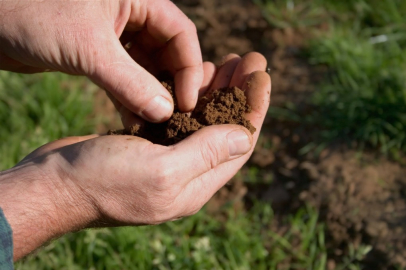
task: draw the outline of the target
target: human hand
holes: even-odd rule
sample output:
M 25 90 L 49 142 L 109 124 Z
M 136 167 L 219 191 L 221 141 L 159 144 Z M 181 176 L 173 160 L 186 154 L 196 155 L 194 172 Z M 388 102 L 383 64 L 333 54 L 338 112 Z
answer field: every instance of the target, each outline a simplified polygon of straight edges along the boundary
M 59 71 L 71 74 L 85 75 L 107 91 L 121 113 L 134 113 L 151 122 L 160 122 L 168 119 L 173 111 L 173 100 L 169 93 L 154 77 L 161 69 L 171 71 L 177 86 L 176 95 L 180 109 L 185 112 L 193 110 L 197 100 L 198 90 L 202 83 L 203 75 L 201 52 L 194 24 L 170 1 L 164 0 L 147 1 L 140 0 L 72 1 L 46 1 L 0 1 L 0 69 L 26 73 L 42 72 L 46 70 Z
M 88 227 L 131 225 L 156 224 L 194 214 L 235 174 L 248 159 L 257 140 L 261 126 L 269 105 L 270 83 L 269 75 L 262 71 L 266 66 L 265 58 L 257 53 L 251 53 L 241 58 L 236 55 L 229 55 L 224 59 L 224 63 L 217 71 L 212 63 L 204 63 L 205 77 L 201 92 L 230 85 L 236 85 L 246 90 L 247 100 L 254 110 L 246 116 L 257 129 L 253 136 L 244 127 L 233 125 L 222 125 L 203 128 L 184 140 L 175 145 L 167 147 L 153 144 L 141 138 L 128 136 L 102 136 L 94 135 L 83 137 L 66 138 L 41 147 L 28 156 L 9 172 L 19 174 L 24 181 L 0 180 L 0 204 L 13 229 L 16 259 L 20 258 L 50 239 L 68 232 Z M 20 221 L 29 218 L 27 222 Z

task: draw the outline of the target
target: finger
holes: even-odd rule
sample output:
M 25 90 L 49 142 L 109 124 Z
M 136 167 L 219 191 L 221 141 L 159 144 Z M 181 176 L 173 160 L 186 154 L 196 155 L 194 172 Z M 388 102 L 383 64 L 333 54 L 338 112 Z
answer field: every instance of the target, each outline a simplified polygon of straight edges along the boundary
M 131 111 L 148 121 L 153 122 L 162 122 L 170 118 L 173 112 L 173 101 L 168 91 L 148 72 L 134 61 L 128 54 L 112 32 L 111 38 L 105 46 L 107 53 L 97 55 L 98 58 L 94 60 L 97 64 L 94 70 L 88 76 L 96 83 L 103 88 L 108 91 L 122 104 Z
M 200 47 L 195 26 L 187 16 L 178 9 L 171 1 L 163 0 L 142 2 L 145 3 L 146 14 L 142 19 L 137 11 L 130 15 L 128 26 L 130 28 L 136 28 L 145 24 L 149 34 L 155 39 L 165 45 L 165 49 L 167 56 L 171 61 L 174 72 L 174 77 L 176 88 L 176 93 L 179 109 L 185 112 L 193 110 L 197 101 L 198 93 L 202 83 L 203 77 L 202 59 Z
M 179 201 L 187 201 L 190 203 L 180 206 L 182 212 L 178 215 L 188 215 L 196 213 L 212 196 L 232 178 L 249 158 L 253 151 L 253 147 L 248 153 L 239 158 L 220 164 L 189 183 L 185 188 Z M 257 129 L 253 136 L 253 145 L 257 142 L 260 130 L 269 106 L 271 83 L 270 76 L 265 72 L 258 71 L 253 73 L 249 76 L 244 84 L 244 90 L 246 90 L 248 101 L 254 110 L 246 116 Z M 198 196 L 195 194 L 201 194 Z
M 199 97 L 203 95 L 211 85 L 215 77 L 216 71 L 216 67 L 213 63 L 209 62 L 205 62 L 203 63 L 204 77 L 202 85 L 202 86 L 199 91 Z
M 174 173 L 174 175 L 181 175 L 180 184 L 186 185 L 189 181 L 227 161 L 237 158 L 251 150 L 252 144 L 252 137 L 249 131 L 242 126 L 234 125 L 218 125 L 203 128 L 179 143 L 171 147 L 167 148 L 168 152 L 164 156 L 165 160 L 172 163 L 170 167 L 180 171 Z
M 249 75 L 253 72 L 259 70 L 263 71 L 265 70 L 267 65 L 267 61 L 264 56 L 259 53 L 255 52 L 250 52 L 243 57 L 236 68 L 234 74 L 231 79 L 230 86 L 237 86 L 241 88 Z
M 212 90 L 217 89 L 229 86 L 230 84 L 231 79 L 235 70 L 237 66 L 241 60 L 241 57 L 236 54 L 229 54 L 223 58 L 222 62 L 218 69 L 216 76 L 211 87 Z
M 133 125 L 138 124 L 138 125 L 142 125 L 146 122 L 145 121 L 136 115 L 120 103 L 111 93 L 107 92 L 106 91 L 106 95 L 107 95 L 114 105 L 117 111 L 119 112 L 122 123 L 124 127 L 124 128 L 128 128 Z
M 23 159 L 20 163 L 27 161 L 27 160 L 35 158 L 52 151 L 63 147 L 69 145 L 77 143 L 95 138 L 101 136 L 97 134 L 91 134 L 93 135 L 68 137 L 57 140 L 44 145 L 35 150 Z
M 107 96 L 112 102 L 117 111 L 119 112 L 122 106 L 123 106 L 110 92 L 106 91 L 105 92 Z
M 269 75 L 263 71 L 257 71 L 249 75 L 249 76 L 244 84 L 243 91 L 244 89 L 247 97 L 247 102 L 252 106 L 252 112 L 246 114 L 246 119 L 250 121 L 252 125 L 256 128 L 256 132 L 253 135 L 253 145 L 255 145 L 258 139 L 262 125 L 268 110 L 270 102 L 271 83 L 271 79 Z M 249 158 L 252 153 L 253 147 L 249 152 L 239 159 L 226 163 L 229 165 L 222 166 L 226 168 L 215 168 L 215 174 L 218 174 L 218 176 L 223 176 L 224 182 L 219 184 L 218 188 L 225 184 L 238 170 Z
M 244 84 L 243 89 L 245 91 L 247 99 L 247 103 L 251 106 L 252 110 L 250 113 L 246 114 L 246 118 L 251 121 L 252 124 L 257 130 L 254 135 L 255 140 L 258 136 L 269 107 L 270 102 L 271 88 L 271 79 L 268 73 L 264 71 L 256 71 L 249 75 Z
M 125 106 L 121 106 L 119 113 L 121 118 L 124 128 L 128 128 L 132 126 L 137 124 L 140 125 L 144 125 L 145 123 L 145 121 L 126 108 Z
M 183 112 L 191 112 L 195 107 L 197 102 L 199 90 L 202 82 L 203 76 L 203 72 L 202 65 L 198 66 L 190 67 L 181 68 L 183 69 L 178 69 L 175 75 L 174 81 L 176 86 L 175 93 L 178 104 L 179 110 Z
M 121 121 L 123 124 L 124 128 L 128 128 L 133 125 L 137 124 L 140 125 L 144 125 L 145 121 L 121 104 L 113 95 L 108 92 L 106 92 L 107 95 L 109 99 L 113 102 L 114 106 L 120 115 Z

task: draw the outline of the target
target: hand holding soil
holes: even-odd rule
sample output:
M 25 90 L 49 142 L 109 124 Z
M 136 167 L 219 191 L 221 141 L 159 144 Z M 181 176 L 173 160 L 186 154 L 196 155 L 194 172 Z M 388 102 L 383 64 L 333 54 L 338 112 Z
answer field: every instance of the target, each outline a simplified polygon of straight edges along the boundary
M 248 159 L 252 152 L 269 105 L 271 84 L 269 76 L 265 71 L 266 59 L 258 53 L 250 53 L 241 58 L 237 55 L 227 55 L 218 69 L 210 62 L 203 63 L 195 26 L 172 2 L 166 0 L 146 1 L 117 0 L 95 1 L 0 1 L 0 69 L 25 73 L 56 71 L 86 76 L 105 90 L 119 112 L 126 127 L 136 124 L 142 125 L 146 121 L 159 123 L 169 119 L 174 110 L 174 102 L 170 94 L 155 77 L 162 71 L 169 71 L 174 78 L 177 109 L 180 114 L 192 111 L 199 96 L 207 95 L 217 89 L 235 86 L 243 90 L 244 96 L 233 88 L 228 92 L 216 92 L 219 100 L 231 93 L 245 103 L 238 109 L 239 118 L 216 123 L 235 123 L 228 125 L 207 126 L 203 121 L 195 132 L 182 135 L 181 141 L 175 136 L 171 146 L 165 146 L 134 136 L 91 136 L 66 138 L 48 144 L 34 151 L 12 169 L 0 173 L 0 205 L 13 231 L 14 260 L 18 260 L 50 240 L 66 233 L 91 227 L 156 224 L 194 214 L 235 174 Z M 252 132 L 243 127 L 240 123 L 246 123 Z
M 163 146 L 135 136 L 102 136 L 94 135 L 83 137 L 66 138 L 43 146 L 29 155 L 13 169 L 3 174 L 2 189 L 5 195 L 1 197 L 3 209 L 14 231 L 15 259 L 21 258 L 50 239 L 68 232 L 89 227 L 98 227 L 128 225 L 156 224 L 194 214 L 235 174 L 248 159 L 258 138 L 259 132 L 269 105 L 271 84 L 269 75 L 265 73 L 266 61 L 261 54 L 251 53 L 241 58 L 236 55 L 228 55 L 217 70 L 212 63 L 204 63 L 205 77 L 201 93 L 228 86 L 237 86 L 244 90 L 252 111 L 245 116 L 257 130 L 253 135 L 244 127 L 237 125 L 219 125 L 202 128 L 184 140 L 172 146 Z M 26 179 L 17 186 L 11 182 L 15 177 Z M 34 209 L 29 205 L 43 205 L 42 209 Z M 26 216 L 25 222 L 21 222 L 21 216 Z M 29 198 L 23 194 L 32 194 Z M 27 216 L 27 207 L 31 210 Z

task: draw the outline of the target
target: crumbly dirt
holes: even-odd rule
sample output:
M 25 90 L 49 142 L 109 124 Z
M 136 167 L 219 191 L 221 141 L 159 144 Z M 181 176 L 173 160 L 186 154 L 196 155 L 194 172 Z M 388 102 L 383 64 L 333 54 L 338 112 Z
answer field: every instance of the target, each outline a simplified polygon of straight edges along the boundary
M 142 126 L 138 124 L 134 125 L 122 130 L 110 130 L 107 135 L 130 135 L 144 138 L 156 144 L 171 145 L 176 143 L 186 138 L 198 130 L 206 126 L 225 124 L 235 124 L 244 126 L 253 134 L 256 130 L 249 120 L 245 119 L 245 114 L 251 112 L 251 107 L 248 103 L 244 91 L 236 87 L 225 87 L 207 93 L 198 100 L 196 107 L 191 113 L 183 113 L 178 110 L 176 102 L 174 108 L 174 113 L 168 121 L 158 124 L 147 122 Z M 161 83 L 171 94 L 173 98 L 175 89 L 173 81 L 165 81 Z

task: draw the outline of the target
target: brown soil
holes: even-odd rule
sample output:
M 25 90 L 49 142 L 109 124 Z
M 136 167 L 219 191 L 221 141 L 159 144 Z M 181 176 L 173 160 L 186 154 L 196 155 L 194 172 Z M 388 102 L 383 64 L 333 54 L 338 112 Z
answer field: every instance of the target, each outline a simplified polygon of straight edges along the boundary
M 184 139 L 205 126 L 225 124 L 235 124 L 244 126 L 253 134 L 256 130 L 249 120 L 245 120 L 245 114 L 251 112 L 251 108 L 246 99 L 245 92 L 237 87 L 225 87 L 227 88 L 218 89 L 207 93 L 198 100 L 195 110 L 190 113 L 183 113 L 178 110 L 176 102 L 174 108 L 174 113 L 168 121 L 158 124 L 147 122 L 142 126 L 137 124 L 122 130 L 110 130 L 107 135 L 131 135 L 144 138 L 154 143 L 165 145 L 172 145 Z M 175 89 L 172 81 L 161 82 L 171 94 L 173 98 Z
M 300 192 L 299 197 L 303 202 L 309 202 L 320 209 L 328 227 L 330 236 L 330 246 L 338 247 L 335 251 L 336 255 L 341 255 L 346 244 L 350 242 L 357 246 L 361 243 L 367 242 L 375 248 L 367 258 L 365 262 L 379 269 L 385 266 L 385 261 L 395 262 L 401 266 L 406 266 L 406 252 L 404 248 L 406 243 L 406 203 L 405 192 L 406 183 L 404 178 L 405 170 L 401 165 L 390 162 L 382 158 L 376 158 L 370 154 L 364 154 L 360 156 L 351 151 L 340 152 L 334 151 L 327 156 L 316 165 L 308 162 L 302 162 L 298 167 L 303 170 L 304 176 L 311 180 L 308 190 Z

